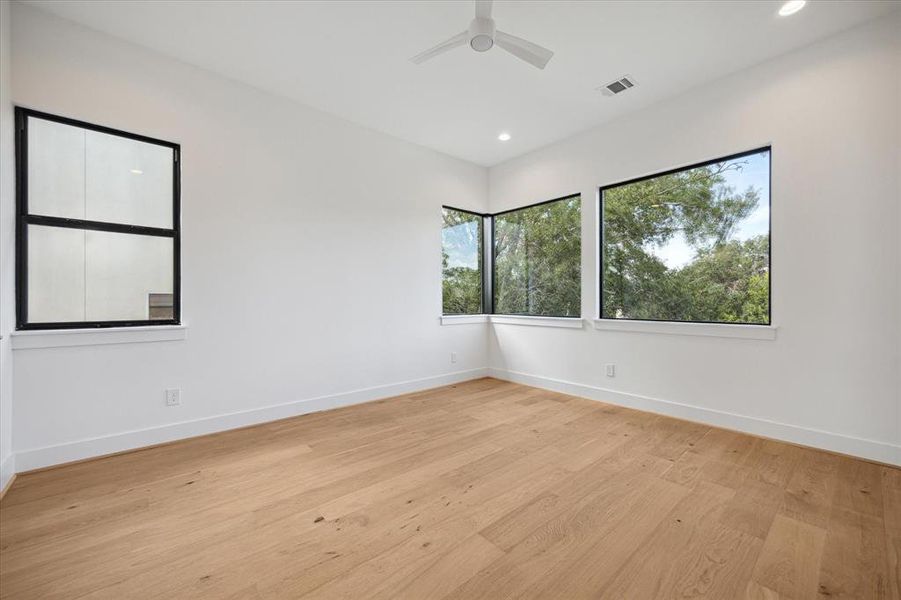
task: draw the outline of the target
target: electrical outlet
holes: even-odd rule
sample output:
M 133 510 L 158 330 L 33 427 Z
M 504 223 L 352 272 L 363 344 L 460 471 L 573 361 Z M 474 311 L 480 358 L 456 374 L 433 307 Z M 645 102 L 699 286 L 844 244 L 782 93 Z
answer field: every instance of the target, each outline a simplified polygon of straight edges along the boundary
M 456 352 L 452 352 L 451 355 L 451 363 L 456 363 L 457 361 L 457 354 Z
M 166 389 L 166 406 L 173 406 L 180 405 L 180 389 Z
M 609 377 L 615 377 L 616 373 L 616 369 L 615 364 L 609 363 L 605 365 L 606 372 L 606 376 Z

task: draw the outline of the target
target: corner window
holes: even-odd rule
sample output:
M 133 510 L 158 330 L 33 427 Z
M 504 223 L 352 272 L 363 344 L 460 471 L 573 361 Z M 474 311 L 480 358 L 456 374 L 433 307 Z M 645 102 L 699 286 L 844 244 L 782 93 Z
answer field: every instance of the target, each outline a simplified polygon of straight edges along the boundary
M 17 169 L 17 325 L 19 329 L 40 329 L 176 324 L 180 322 L 179 279 L 179 145 L 21 108 L 16 108 Z
M 442 293 L 443 315 L 482 314 L 483 276 L 483 215 L 453 208 L 443 207 L 442 245 Z
M 494 215 L 493 220 L 494 250 L 494 310 L 496 314 L 564 317 L 579 317 L 581 313 L 581 198 L 576 195 Z
M 617 319 L 770 325 L 770 148 L 763 148 L 607 187 L 601 189 L 600 218 L 601 227 L 600 314 L 601 319 Z

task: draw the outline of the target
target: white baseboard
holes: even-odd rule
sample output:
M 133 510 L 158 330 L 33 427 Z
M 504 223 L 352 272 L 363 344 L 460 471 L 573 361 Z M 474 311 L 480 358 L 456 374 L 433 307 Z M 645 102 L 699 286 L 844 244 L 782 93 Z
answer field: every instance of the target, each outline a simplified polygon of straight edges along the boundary
M 63 444 L 18 451 L 6 461 L 15 467 L 15 472 L 22 472 L 198 436 L 277 420 L 330 409 L 357 404 L 488 376 L 488 369 L 480 368 L 379 386 L 216 416 L 81 440 Z M 5 462 L 2 471 L 5 478 L 7 471 Z
M 16 465 L 15 454 L 10 453 L 0 464 L 0 498 L 3 494 L 6 491 L 16 472 Z
M 551 378 L 494 368 L 480 368 L 363 389 L 151 428 L 86 439 L 59 445 L 22 450 L 10 455 L 0 465 L 0 490 L 4 487 L 16 472 L 22 472 L 242 427 L 375 400 L 488 376 L 623 406 L 717 426 L 901 466 L 901 446 L 740 415 Z
M 901 446 L 824 431 L 800 427 L 763 419 L 700 407 L 551 378 L 495 368 L 488 368 L 489 375 L 496 378 L 640 410 L 707 424 L 761 436 L 901 466 Z

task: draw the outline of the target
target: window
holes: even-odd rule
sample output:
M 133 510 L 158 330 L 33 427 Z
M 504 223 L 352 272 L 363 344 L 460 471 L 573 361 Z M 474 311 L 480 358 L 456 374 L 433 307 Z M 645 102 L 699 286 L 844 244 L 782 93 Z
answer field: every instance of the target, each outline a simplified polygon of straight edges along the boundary
M 17 161 L 17 325 L 19 329 L 41 329 L 166 324 L 179 324 L 179 145 L 17 107 L 16 111 Z
M 769 325 L 770 318 L 770 148 L 752 151 L 607 187 L 601 190 L 601 297 L 600 316 L 604 319 L 621 319 Z
M 443 278 L 442 282 L 443 302 L 443 315 L 463 314 L 478 314 L 482 312 L 483 234 L 483 216 L 478 214 L 462 210 L 443 207 L 442 252 Z
M 494 313 L 501 314 L 568 317 L 579 317 L 581 313 L 581 196 L 575 195 L 494 215 L 493 219 L 494 251 Z

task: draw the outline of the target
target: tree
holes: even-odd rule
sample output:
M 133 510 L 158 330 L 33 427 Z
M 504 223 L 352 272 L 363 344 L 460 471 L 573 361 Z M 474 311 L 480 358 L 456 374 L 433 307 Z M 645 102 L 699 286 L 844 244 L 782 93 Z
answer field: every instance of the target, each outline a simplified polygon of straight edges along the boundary
M 563 316 L 579 316 L 581 311 L 581 199 L 577 196 L 500 215 L 495 218 L 495 309 L 497 313 Z
M 480 216 L 445 208 L 443 212 L 442 247 L 442 261 L 443 267 L 442 292 L 443 314 L 477 314 L 482 312 L 482 285 L 481 276 L 482 254 L 482 228 Z M 454 253 L 454 265 L 450 264 L 451 260 L 450 252 Z
M 740 194 L 725 184 L 725 172 L 743 167 L 741 162 L 731 161 L 683 171 L 609 189 L 604 192 L 603 295 L 603 316 L 619 318 L 691 321 L 767 323 L 769 313 L 769 240 L 766 234 L 743 242 L 732 239 L 737 226 L 758 207 L 759 192 L 751 187 Z M 651 250 L 668 242 L 680 234 L 695 251 L 694 260 L 681 268 L 668 268 Z
M 769 235 L 765 234 L 742 240 L 736 236 L 739 226 L 759 207 L 759 191 L 751 187 L 741 193 L 726 185 L 731 171 L 744 168 L 742 160 L 731 160 L 606 189 L 603 203 L 602 312 L 604 317 L 659 320 L 758 323 L 769 322 Z M 581 315 L 581 200 L 578 196 L 496 215 L 494 221 L 494 311 L 504 314 L 575 316 Z M 447 315 L 481 312 L 481 216 L 445 209 L 443 235 L 444 311 Z M 691 249 L 692 259 L 682 266 L 670 267 L 654 251 L 678 237 Z
M 758 236 L 744 242 L 730 241 L 699 252 L 695 260 L 681 269 L 673 272 L 672 276 L 687 292 L 688 303 L 681 308 L 686 320 L 764 323 L 768 320 L 768 296 L 769 292 L 768 267 L 768 236 Z

